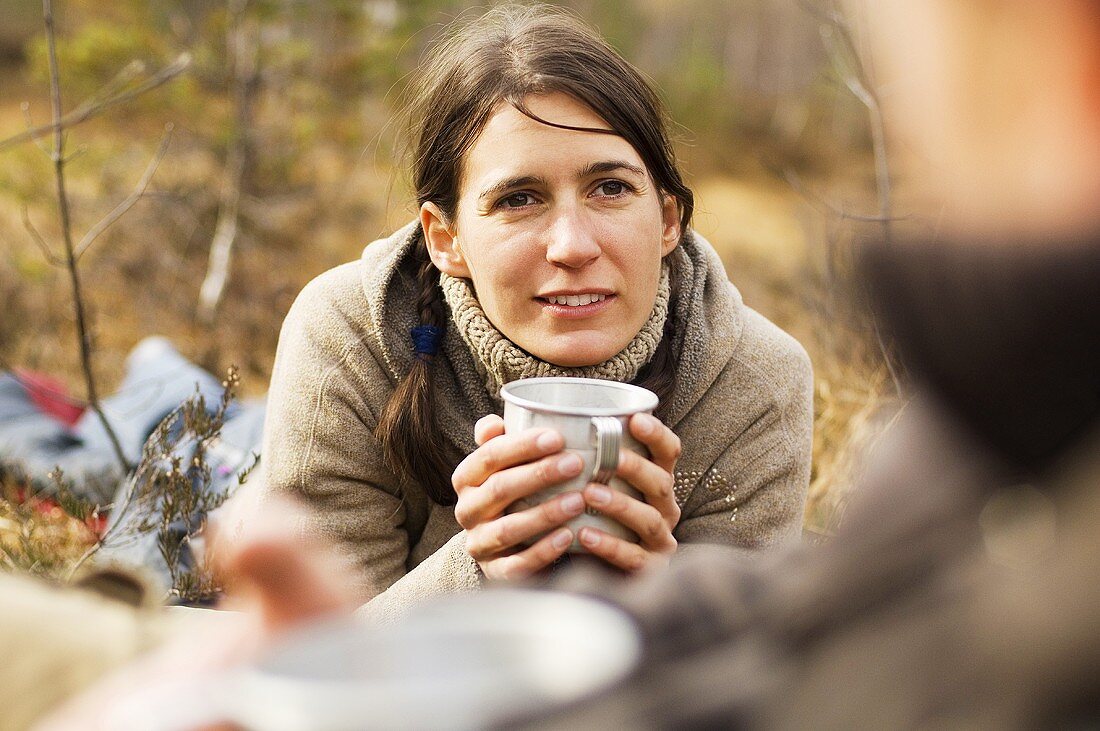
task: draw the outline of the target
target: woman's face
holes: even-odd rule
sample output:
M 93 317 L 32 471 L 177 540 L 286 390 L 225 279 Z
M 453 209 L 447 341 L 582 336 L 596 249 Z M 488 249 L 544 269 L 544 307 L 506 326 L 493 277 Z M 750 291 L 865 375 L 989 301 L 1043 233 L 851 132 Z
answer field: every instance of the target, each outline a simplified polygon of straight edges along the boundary
M 449 222 L 432 202 L 422 205 L 421 220 L 434 264 L 449 275 L 470 279 L 487 317 L 508 339 L 538 358 L 564 367 L 598 364 L 620 352 L 642 328 L 654 307 L 662 257 L 674 249 L 680 237 L 679 211 L 674 199 L 658 191 L 640 156 L 627 141 L 616 135 L 566 130 L 541 124 L 502 102 L 488 121 L 464 160 L 455 220 Z M 609 129 L 605 121 L 584 105 L 565 94 L 529 96 L 524 101 L 532 113 L 548 121 L 569 126 Z

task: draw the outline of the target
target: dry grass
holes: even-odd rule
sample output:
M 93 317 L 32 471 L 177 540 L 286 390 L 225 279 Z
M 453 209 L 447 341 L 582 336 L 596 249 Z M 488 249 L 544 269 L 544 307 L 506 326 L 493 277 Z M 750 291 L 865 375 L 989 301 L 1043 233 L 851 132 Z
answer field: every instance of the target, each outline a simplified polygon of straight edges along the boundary
M 151 187 L 156 193 L 107 234 L 81 263 L 89 294 L 102 390 L 108 393 L 121 377 L 126 353 L 145 335 L 166 334 L 189 357 L 218 373 L 232 363 L 240 366 L 244 396 L 265 392 L 280 324 L 296 293 L 316 274 L 358 256 L 364 244 L 403 223 L 412 214 L 402 205 L 407 198 L 374 137 L 358 134 L 319 136 L 261 164 L 263 175 L 243 204 L 242 232 L 221 314 L 213 330 L 196 323 L 195 308 L 217 210 L 216 186 L 221 164 L 208 143 L 179 123 L 172 147 Z M 805 523 L 810 531 L 828 533 L 835 524 L 861 468 L 861 456 L 876 439 L 896 405 L 893 386 L 862 315 L 846 303 L 844 268 L 834 261 L 837 243 L 850 237 L 772 173 L 741 170 L 736 177 L 718 172 L 693 182 L 700 201 L 695 226 L 715 244 L 747 302 L 801 340 L 816 366 L 814 466 Z M 0 369 L 17 365 L 61 376 L 77 394 L 82 392 L 68 289 L 61 271 L 49 267 L 20 224 L 23 204 L 49 241 L 58 237 L 45 160 L 32 144 L 5 153 L 0 172 L 0 302 L 8 316 L 0 320 Z M 128 192 L 158 140 L 162 120 L 125 119 L 117 114 L 75 130 L 71 137 L 86 150 L 69 168 L 77 228 L 91 224 Z M 15 485 L 8 476 L 0 503 L 0 542 L 16 568 L 50 574 L 82 554 L 93 536 L 81 521 L 67 519 L 59 508 L 13 503 Z M 0 78 L 0 137 L 23 128 L 20 100 L 42 96 L 18 77 Z M 273 100 L 261 108 L 259 126 L 273 129 L 296 113 Z M 842 181 L 848 193 L 866 195 L 866 181 Z M 381 119 L 354 121 L 380 130 Z
M 853 232 L 850 225 L 838 225 L 786 184 L 762 172 L 747 178 L 712 177 L 696 185 L 700 210 L 696 226 L 719 250 L 732 281 L 739 287 L 747 303 L 796 337 L 808 351 L 815 371 L 815 407 L 813 467 L 804 523 L 807 532 L 827 535 L 834 529 L 863 467 L 863 456 L 880 436 L 899 404 L 894 385 L 871 330 L 870 320 L 851 295 L 850 269 L 843 256 Z M 851 185 L 833 180 L 833 185 Z
M 843 294 L 830 291 L 820 275 L 823 246 L 805 221 L 820 215 L 784 184 L 762 175 L 752 179 L 710 178 L 697 185 L 701 207 L 697 227 L 715 244 L 748 303 L 797 337 L 809 351 L 815 368 L 815 420 L 814 465 L 805 519 L 806 530 L 828 534 L 836 523 L 861 467 L 861 456 L 877 438 L 895 405 L 892 383 L 868 331 L 852 325 L 852 312 L 838 312 L 829 304 Z M 246 248 L 227 301 L 227 316 L 214 337 L 214 348 L 201 346 L 208 335 L 195 325 L 186 309 L 198 286 L 149 293 L 140 276 L 158 277 L 157 255 L 131 250 L 125 239 L 116 239 L 94 266 L 96 286 L 93 295 L 98 317 L 100 368 L 108 384 L 120 376 L 125 353 L 140 336 L 167 331 L 192 358 L 241 358 L 248 368 L 251 393 L 262 392 L 267 382 L 279 323 L 295 292 L 316 272 L 357 254 L 363 239 L 334 227 L 322 235 L 324 254 L 319 256 L 315 248 L 286 246 L 272 252 Z M 92 537 L 80 521 L 66 519 L 60 508 L 38 509 L 0 501 L 0 536 L 22 568 L 51 574 L 81 554 Z M 25 299 L 25 322 L 49 322 L 57 335 L 44 343 L 41 338 L 22 339 L 12 356 L 39 369 L 62 374 L 79 390 L 66 307 L 59 304 L 67 295 L 60 283 L 51 278 L 33 285 L 54 292 L 51 297 Z M 194 262 L 186 263 L 189 281 L 196 282 L 202 274 Z M 131 276 L 114 270 L 119 267 L 137 270 Z M 250 290 L 260 290 L 261 297 L 250 297 Z M 241 345 L 249 349 L 248 357 L 242 357 Z M 24 249 L 19 256 L 34 256 Z
M 0 565 L 9 570 L 52 578 L 64 577 L 70 568 L 96 540 L 96 533 L 89 524 L 74 517 L 54 501 L 35 496 L 27 482 L 9 472 L 0 471 Z

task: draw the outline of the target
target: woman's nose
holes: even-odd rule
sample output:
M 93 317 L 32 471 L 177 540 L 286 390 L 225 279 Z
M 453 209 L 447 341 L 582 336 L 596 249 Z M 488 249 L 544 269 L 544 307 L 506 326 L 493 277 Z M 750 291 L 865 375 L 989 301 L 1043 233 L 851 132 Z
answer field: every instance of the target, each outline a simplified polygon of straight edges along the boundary
M 583 211 L 569 210 L 562 212 L 553 219 L 548 233 L 547 260 L 554 265 L 570 268 L 580 268 L 598 258 L 602 254 L 602 249 L 590 223 L 586 220 Z

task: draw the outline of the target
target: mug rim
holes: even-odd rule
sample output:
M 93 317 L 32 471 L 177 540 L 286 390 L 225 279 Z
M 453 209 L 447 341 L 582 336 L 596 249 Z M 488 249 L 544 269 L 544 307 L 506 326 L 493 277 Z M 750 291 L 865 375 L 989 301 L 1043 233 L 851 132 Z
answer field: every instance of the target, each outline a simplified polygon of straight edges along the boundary
M 544 413 L 574 416 L 624 416 L 636 413 L 651 412 L 658 406 L 659 398 L 655 393 L 641 386 L 603 379 L 565 376 L 566 377 L 542 377 L 518 379 L 501 386 L 500 395 L 504 401 L 536 413 Z M 613 407 L 599 407 L 565 406 L 544 403 L 527 399 L 512 392 L 512 388 L 527 385 L 562 383 L 574 383 L 582 380 L 587 383 L 633 393 L 640 397 L 642 403 L 633 406 Z

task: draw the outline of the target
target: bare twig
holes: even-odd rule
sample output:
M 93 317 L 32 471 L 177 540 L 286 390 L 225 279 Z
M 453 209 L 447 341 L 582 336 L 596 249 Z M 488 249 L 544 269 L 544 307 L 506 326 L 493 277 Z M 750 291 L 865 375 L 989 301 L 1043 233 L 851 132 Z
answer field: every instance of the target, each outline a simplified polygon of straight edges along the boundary
M 248 0 L 229 0 L 230 20 L 227 31 L 226 42 L 231 60 L 232 97 L 235 113 L 235 128 L 231 147 L 228 153 L 223 181 L 218 219 L 210 247 L 207 272 L 200 289 L 198 309 L 198 320 L 208 327 L 213 323 L 228 278 L 232 251 L 239 229 L 240 205 L 244 176 L 248 163 L 253 104 L 259 84 L 259 29 L 247 17 Z
M 63 162 L 67 164 L 87 153 L 88 149 L 86 145 L 80 145 L 74 152 L 65 156 Z
M 892 214 L 892 189 L 886 141 L 885 123 L 878 97 L 868 77 L 847 21 L 834 0 L 828 0 L 828 6 L 822 6 L 803 0 L 800 5 L 822 22 L 821 35 L 833 61 L 833 65 L 847 88 L 867 110 L 872 140 L 878 208 L 877 216 L 869 217 L 841 213 L 840 217 L 877 223 L 881 226 L 881 236 L 884 244 L 889 244 L 892 238 L 891 223 L 895 220 Z M 892 353 L 883 336 L 875 312 L 870 312 L 873 333 L 898 397 L 903 397 L 904 390 Z
M 25 101 L 20 104 L 20 108 L 22 112 L 27 129 L 30 130 L 34 128 L 34 125 L 30 115 L 30 106 L 28 102 Z M 46 144 L 39 139 L 35 139 L 35 143 L 43 153 L 49 156 L 49 150 Z
M 835 59 L 845 54 L 851 60 L 850 69 L 841 76 L 849 91 L 867 108 L 872 141 L 873 156 L 876 168 L 876 187 L 878 195 L 879 211 L 884 241 L 889 242 L 891 234 L 889 223 L 891 219 L 891 182 L 886 144 L 885 123 L 878 97 L 862 63 L 849 26 L 835 5 L 829 16 L 832 20 L 831 24 L 823 27 L 826 42 L 833 45 Z M 837 49 L 834 44 L 838 39 L 844 48 Z
M 884 219 L 880 215 L 860 214 L 851 212 L 825 198 L 824 196 L 805 185 L 797 172 L 786 167 L 782 172 L 782 176 L 792 189 L 814 204 L 820 205 L 828 213 L 838 218 L 864 223 L 883 223 Z M 910 216 L 896 216 L 887 220 L 890 222 L 908 220 Z
M 232 365 L 222 383 L 223 391 L 217 407 L 210 413 L 204 398 L 198 391 L 161 421 L 143 446 L 140 460 L 125 482 L 125 490 L 118 502 L 110 507 L 112 518 L 110 526 L 94 544 L 88 547 L 69 569 L 68 578 L 72 578 L 82 565 L 101 549 L 115 541 L 136 538 L 151 531 L 157 531 L 157 543 L 177 589 L 181 576 L 180 562 L 182 546 L 171 540 L 172 525 L 177 522 L 190 526 L 197 519 L 202 519 L 226 499 L 227 491 L 211 492 L 212 473 L 206 452 L 219 436 L 229 409 L 240 383 L 239 370 Z M 194 448 L 186 464 L 179 448 L 189 444 Z M 190 540 L 191 528 L 183 541 Z
M 92 108 L 124 90 L 126 86 L 145 72 L 146 67 L 143 61 L 135 59 L 131 61 L 118 72 L 112 79 L 79 105 L 74 112 L 79 112 Z
M 23 224 L 34 242 L 39 246 L 48 262 L 54 266 L 63 266 L 64 262 L 54 254 L 47 243 L 33 224 L 30 218 L 27 206 L 23 205 L 21 209 Z
M 165 131 L 157 150 L 147 166 L 146 170 L 130 195 L 120 203 L 108 214 L 93 226 L 84 236 L 76 248 L 75 256 L 78 260 L 98 237 L 125 214 L 128 210 L 142 198 L 153 176 L 156 172 L 167 151 L 174 126 L 170 123 L 165 126 Z
M 101 90 L 67 114 L 53 119 L 50 123 L 34 127 L 16 135 L 0 141 L 0 151 L 27 141 L 40 138 L 74 126 L 93 118 L 114 107 L 123 104 L 148 92 L 175 78 L 187 70 L 192 62 L 191 54 L 185 52 L 179 55 L 173 62 L 151 77 L 127 90 L 105 98 Z M 116 82 L 111 81 L 108 87 Z
M 89 546 L 70 568 L 65 580 L 70 582 L 81 566 L 105 545 L 109 544 L 123 523 L 122 519 L 123 515 L 133 502 L 134 496 L 139 486 L 150 479 L 149 472 L 157 467 L 155 460 L 150 456 L 147 446 L 137 468 L 127 476 L 126 491 L 120 505 L 110 505 L 103 508 L 114 514 L 112 524 L 95 543 Z M 179 408 L 167 417 L 162 424 L 176 418 L 179 412 Z
M 88 395 L 88 405 L 96 414 L 104 427 L 123 472 L 130 472 L 131 466 L 124 453 L 118 438 L 104 413 L 98 397 L 92 361 L 91 333 L 88 326 L 73 240 L 71 216 L 65 184 L 64 129 L 61 100 L 59 72 L 56 53 L 56 42 L 51 0 L 43 0 L 43 9 L 48 51 L 51 89 L 51 104 L 54 138 L 52 154 L 57 191 L 61 229 L 65 250 L 65 261 L 70 277 L 73 294 L 75 316 L 80 344 L 81 363 Z

